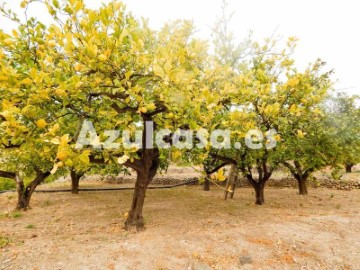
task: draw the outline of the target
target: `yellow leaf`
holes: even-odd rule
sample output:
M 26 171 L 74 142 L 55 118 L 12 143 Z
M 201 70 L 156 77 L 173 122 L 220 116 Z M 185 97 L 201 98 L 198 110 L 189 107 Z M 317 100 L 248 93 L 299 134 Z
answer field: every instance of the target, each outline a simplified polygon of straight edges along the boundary
M 222 167 L 217 173 L 215 176 L 216 179 L 220 182 L 222 182 L 226 180 L 226 176 L 224 174 L 224 170 Z
M 297 106 L 294 104 L 292 104 L 289 110 L 291 113 L 295 113 L 297 110 Z
M 182 153 L 181 151 L 177 150 L 176 150 L 172 152 L 172 158 L 175 160 L 177 160 L 181 157 Z
M 179 69 L 175 69 L 171 71 L 170 74 L 170 78 L 173 82 L 177 82 L 176 83 L 180 81 L 184 75 L 184 71 Z
M 299 80 L 295 78 L 290 79 L 288 80 L 288 84 L 290 87 L 294 87 L 299 84 Z
M 2 107 L 3 111 L 7 111 L 12 109 L 13 108 L 13 104 L 7 100 L 5 98 L 2 102 Z
M 126 163 L 129 159 L 130 157 L 126 155 L 121 156 L 123 157 L 118 158 L 118 162 L 117 160 L 118 164 L 120 164 L 121 165 Z
M 154 103 L 150 103 L 152 104 L 148 104 L 146 107 L 146 110 L 151 110 L 149 111 L 154 110 L 156 109 L 156 105 Z
M 322 111 L 318 108 L 315 108 L 313 111 L 314 113 L 318 115 L 322 115 Z
M 72 167 L 74 165 L 72 160 L 71 159 L 67 159 L 65 162 L 65 165 L 69 167 Z
M 163 70 L 159 65 L 155 64 L 154 63 L 153 68 L 154 74 L 157 76 L 162 77 L 164 76 L 164 72 Z
M 78 156 L 78 160 L 83 164 L 88 165 L 90 163 L 89 154 L 90 156 L 90 151 L 88 150 L 84 151 L 81 153 L 82 154 Z
M 3 41 L 5 45 L 9 46 L 13 44 L 13 41 L 10 39 L 6 39 Z
M 19 34 L 18 33 L 14 28 L 12 31 L 13 36 L 17 38 L 18 38 Z
M 27 78 L 23 80 L 22 79 L 21 83 L 27 85 L 32 84 L 33 81 L 29 78 Z
M 55 124 L 52 128 L 49 129 L 49 133 L 52 135 L 55 135 L 57 131 L 58 131 L 60 127 L 59 124 Z
M 66 97 L 67 95 L 66 91 L 63 89 L 56 89 L 55 91 L 55 95 L 58 96 L 62 97 Z
M 107 56 L 103 54 L 100 54 L 98 57 L 100 61 L 105 62 L 107 60 Z
M 304 134 L 305 135 L 302 130 L 298 130 L 297 132 L 297 136 L 300 138 L 304 138 Z
M 70 140 L 69 138 L 69 134 L 66 134 L 62 136 L 60 140 L 60 146 L 66 146 Z

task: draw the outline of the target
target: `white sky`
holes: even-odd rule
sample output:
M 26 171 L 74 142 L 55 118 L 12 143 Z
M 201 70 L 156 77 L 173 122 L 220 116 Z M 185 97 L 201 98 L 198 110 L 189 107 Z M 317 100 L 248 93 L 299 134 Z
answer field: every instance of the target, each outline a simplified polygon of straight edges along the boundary
M 333 79 L 338 81 L 334 88 L 353 94 L 360 94 L 360 35 L 360 10 L 358 1 L 354 0 L 271 0 L 228 0 L 230 4 L 230 10 L 236 12 L 232 21 L 231 29 L 237 37 L 242 38 L 246 36 L 249 30 L 254 30 L 254 37 L 258 40 L 271 36 L 276 28 L 278 36 L 284 37 L 284 42 L 288 36 L 295 36 L 300 39 L 295 56 L 298 66 L 302 68 L 319 57 L 327 63 L 329 69 L 333 68 L 336 72 Z M 177 19 L 190 19 L 194 21 L 200 36 L 206 38 L 210 36 L 211 28 L 221 11 L 221 0 L 123 0 L 135 16 L 148 18 L 151 26 L 158 29 L 167 21 Z M 0 0 L 0 3 L 5 3 L 14 10 L 21 12 L 20 6 L 21 0 Z M 45 11 L 36 6 L 31 9 L 31 15 L 44 19 Z M 103 1 L 85 0 L 92 7 L 97 7 Z M 0 28 L 11 28 L 0 16 Z

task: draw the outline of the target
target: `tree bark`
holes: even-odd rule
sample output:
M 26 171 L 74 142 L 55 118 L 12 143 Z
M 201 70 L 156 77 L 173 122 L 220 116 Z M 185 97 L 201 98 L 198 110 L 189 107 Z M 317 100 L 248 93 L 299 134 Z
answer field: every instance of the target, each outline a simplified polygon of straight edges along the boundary
M 294 161 L 294 166 L 287 162 L 283 162 L 283 166 L 284 164 L 290 171 L 292 176 L 296 179 L 298 183 L 299 195 L 308 195 L 307 180 L 310 176 L 315 170 L 315 168 L 311 168 L 305 169 L 304 168 L 298 161 Z
M 18 197 L 17 205 L 16 206 L 16 210 L 27 210 L 28 206 L 28 204 L 25 195 L 25 188 L 23 180 L 21 178 L 17 172 L 16 175 L 16 179 L 15 177 L 16 183 L 16 189 Z
M 352 169 L 354 165 L 352 164 L 347 164 L 345 165 L 346 171 L 346 173 L 351 173 L 352 171 Z
M 16 208 L 16 210 L 21 210 L 25 211 L 32 207 L 30 207 L 30 201 L 33 193 L 38 185 L 46 179 L 50 174 L 50 172 L 42 173 L 44 172 L 38 171 L 37 170 L 37 175 L 35 179 L 34 179 L 26 188 L 22 179 L 17 172 L 16 177 L 16 188 L 18 196 L 18 200 Z
M 255 204 L 258 205 L 263 205 L 265 203 L 264 194 L 265 183 L 259 182 L 261 183 L 258 183 L 253 186 L 255 190 L 256 201 Z
M 204 191 L 210 191 L 210 184 L 209 175 L 207 175 L 205 179 L 204 186 Z
M 305 177 L 301 177 L 297 179 L 298 183 L 299 193 L 299 195 L 308 195 L 307 182 L 307 178 Z
M 141 231 L 145 229 L 144 226 L 145 225 L 142 213 L 147 188 L 155 176 L 157 172 L 160 163 L 159 156 L 159 149 L 145 149 L 142 158 L 140 159 L 141 163 L 137 171 L 137 177 L 130 211 L 128 212 L 128 216 L 125 222 L 125 229 L 127 230 L 132 227 L 136 227 L 137 231 Z
M 70 174 L 71 176 L 71 190 L 72 194 L 78 194 L 79 184 L 79 182 L 81 178 L 84 174 L 85 173 L 79 173 L 74 170 L 71 170 Z
M 145 230 L 144 229 L 144 221 L 142 212 L 145 199 L 146 192 L 148 185 L 152 180 L 147 177 L 148 176 L 138 172 L 137 174 L 137 178 L 133 195 L 133 197 L 130 211 L 128 212 L 128 216 L 126 221 L 125 224 L 125 229 L 127 230 L 131 228 L 132 227 L 136 227 L 137 231 Z

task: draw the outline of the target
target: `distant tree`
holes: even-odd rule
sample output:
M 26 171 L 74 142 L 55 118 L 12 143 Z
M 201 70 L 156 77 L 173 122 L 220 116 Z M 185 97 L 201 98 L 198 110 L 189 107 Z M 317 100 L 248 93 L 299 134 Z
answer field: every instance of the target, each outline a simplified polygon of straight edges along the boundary
M 335 142 L 339 149 L 339 152 L 337 156 L 337 161 L 345 167 L 347 173 L 351 172 L 354 165 L 360 163 L 360 121 L 359 96 L 350 96 L 345 93 L 338 93 L 337 95 L 330 97 L 326 104 L 326 108 L 327 122 L 329 133 L 331 133 Z

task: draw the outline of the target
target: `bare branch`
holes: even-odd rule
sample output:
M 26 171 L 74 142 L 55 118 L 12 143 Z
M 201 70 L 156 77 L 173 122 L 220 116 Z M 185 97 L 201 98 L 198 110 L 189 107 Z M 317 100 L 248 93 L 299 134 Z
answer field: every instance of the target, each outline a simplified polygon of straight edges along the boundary
M 16 175 L 17 174 L 13 172 L 1 171 L 0 169 L 0 177 L 5 178 L 11 179 L 15 180 Z
M 93 97 L 97 97 L 102 96 L 109 97 L 111 99 L 126 99 L 128 96 L 125 94 L 121 93 L 117 93 L 113 94 L 108 92 L 100 92 L 98 93 L 91 93 L 90 96 Z M 116 88 L 118 87 L 108 86 L 101 86 L 104 87 L 112 88 Z
M 237 164 L 236 160 L 226 157 L 215 154 L 210 154 L 211 157 L 218 160 L 222 161 L 229 164 L 233 164 L 237 166 Z
M 136 113 L 138 109 L 136 108 L 131 107 L 127 106 L 123 108 L 120 108 L 119 105 L 114 102 L 111 106 L 118 114 L 122 114 L 127 112 L 131 112 Z

